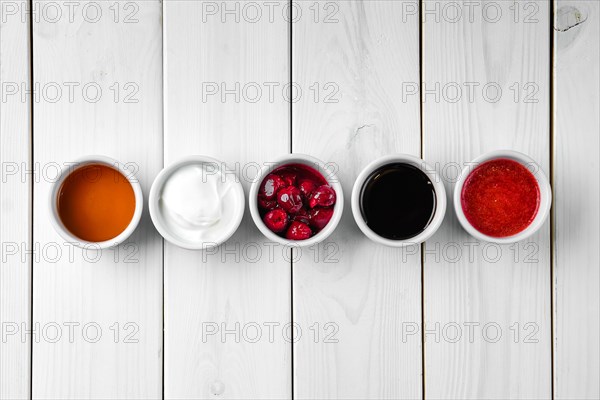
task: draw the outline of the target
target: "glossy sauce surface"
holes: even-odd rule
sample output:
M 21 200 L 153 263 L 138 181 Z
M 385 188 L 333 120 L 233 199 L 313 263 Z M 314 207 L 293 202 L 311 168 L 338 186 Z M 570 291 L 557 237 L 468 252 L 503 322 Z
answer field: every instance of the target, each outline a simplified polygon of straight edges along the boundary
M 61 220 L 67 229 L 74 235 L 83 240 L 91 242 L 101 242 L 115 238 L 126 229 L 133 217 L 135 209 L 135 196 L 132 186 L 124 175 L 114 168 L 99 164 L 82 166 L 76 169 L 68 176 L 60 187 L 57 202 L 58 212 Z
M 496 159 L 484 163 L 474 169 L 466 179 L 461 192 L 461 205 L 466 218 L 473 227 L 483 234 L 497 238 L 512 236 L 522 231 L 529 226 L 537 214 L 540 201 L 540 191 L 536 178 L 528 169 L 518 162 L 508 159 Z
M 412 165 L 401 163 L 393 163 L 381 167 L 369 176 L 363 185 L 360 202 L 361 212 L 367 226 L 377 234 L 385 238 L 395 240 L 405 240 L 416 236 L 425 230 L 430 223 L 435 213 L 436 203 L 436 194 L 432 183 L 425 173 Z

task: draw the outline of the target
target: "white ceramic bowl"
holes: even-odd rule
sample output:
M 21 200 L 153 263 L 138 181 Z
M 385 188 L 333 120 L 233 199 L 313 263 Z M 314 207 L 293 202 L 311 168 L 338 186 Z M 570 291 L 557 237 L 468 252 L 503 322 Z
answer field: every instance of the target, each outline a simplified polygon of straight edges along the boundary
M 88 248 L 104 249 L 116 246 L 124 242 L 135 230 L 141 218 L 143 206 L 143 196 L 141 186 L 130 170 L 126 169 L 124 165 L 118 161 L 109 157 L 98 155 L 90 155 L 78 159 L 71 165 L 62 169 L 61 173 L 51 188 L 49 201 L 51 220 L 53 227 L 61 237 L 79 247 Z M 77 169 L 85 166 L 99 164 L 111 167 L 119 171 L 129 182 L 133 189 L 136 203 L 133 217 L 129 224 L 123 232 L 113 239 L 101 242 L 91 242 L 80 239 L 71 233 L 64 225 L 60 218 L 58 211 L 57 197 L 64 180 L 73 172 Z
M 249 207 L 252 218 L 260 231 L 269 239 L 273 241 L 284 245 L 300 247 L 304 247 L 313 245 L 323 241 L 335 230 L 342 216 L 344 200 L 342 187 L 335 173 L 321 161 L 313 157 L 303 154 L 296 153 L 283 156 L 262 167 L 251 186 L 249 196 Z M 258 204 L 258 191 L 261 184 L 265 177 L 275 169 L 288 164 L 301 164 L 306 165 L 315 169 L 322 174 L 329 184 L 336 191 L 336 200 L 332 217 L 326 226 L 319 232 L 311 238 L 304 240 L 290 240 L 280 236 L 270 230 L 263 222 L 259 212 Z
M 528 156 L 520 152 L 509 150 L 497 150 L 481 155 L 471 162 L 470 165 L 463 169 L 454 189 L 453 199 L 455 212 L 460 223 L 469 234 L 478 239 L 485 241 L 499 243 L 514 243 L 528 238 L 541 228 L 548 216 L 550 211 L 552 200 L 552 194 L 549 182 L 541 167 L 532 159 Z M 499 158 L 504 158 L 516 161 L 520 163 L 532 172 L 537 181 L 540 192 L 540 202 L 537 214 L 533 221 L 526 229 L 515 235 L 501 238 L 491 237 L 480 232 L 471 225 L 467 219 L 462 209 L 461 196 L 462 189 L 466 179 L 471 172 L 478 166 L 485 162 Z
M 370 239 L 375 242 L 392 247 L 400 247 L 422 243 L 431 237 L 438 229 L 441 225 L 445 216 L 447 201 L 445 188 L 440 176 L 436 171 L 423 160 L 417 157 L 405 154 L 394 154 L 381 157 L 368 165 L 363 169 L 357 178 L 353 187 L 351 202 L 352 210 L 355 221 L 363 233 Z M 382 237 L 373 231 L 365 222 L 361 211 L 360 202 L 362 188 L 371 174 L 381 167 L 393 163 L 401 163 L 408 164 L 420 169 L 431 180 L 436 196 L 436 207 L 434 215 L 428 226 L 419 234 L 415 237 L 403 240 L 395 240 Z
M 245 203 L 244 192 L 241 184 L 232 172 L 226 169 L 225 163 L 211 157 L 200 155 L 193 155 L 181 159 L 165 168 L 158 174 L 153 183 L 150 191 L 148 203 L 151 218 L 156 228 L 164 239 L 179 247 L 191 250 L 202 250 L 220 245 L 225 242 L 236 232 L 243 218 Z M 177 234 L 174 230 L 169 228 L 169 224 L 160 206 L 160 202 L 164 185 L 174 172 L 185 166 L 192 165 L 202 165 L 208 163 L 211 167 L 211 173 L 217 173 L 225 176 L 227 180 L 232 186 L 226 196 L 232 196 L 232 209 L 227 211 L 233 213 L 228 222 L 224 230 L 220 233 L 218 237 L 212 237 L 210 241 L 192 241 Z

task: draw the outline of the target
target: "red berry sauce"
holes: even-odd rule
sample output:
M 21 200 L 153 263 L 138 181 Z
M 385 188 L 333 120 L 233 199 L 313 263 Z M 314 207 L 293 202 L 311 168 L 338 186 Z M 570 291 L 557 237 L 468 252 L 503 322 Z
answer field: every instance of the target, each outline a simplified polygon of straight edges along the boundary
M 321 231 L 329 222 L 333 214 L 333 210 L 336 200 L 336 194 L 323 175 L 313 168 L 300 164 L 289 164 L 277 168 L 265 177 L 258 190 L 258 205 L 261 217 L 268 228 L 279 236 L 292 240 L 306 240 Z
M 501 158 L 485 162 L 473 170 L 464 182 L 461 194 L 461 203 L 464 214 L 471 225 L 480 232 L 489 236 L 499 238 L 515 235 L 527 228 L 533 221 L 538 211 L 540 200 L 540 190 L 536 178 L 526 167 L 516 161 Z

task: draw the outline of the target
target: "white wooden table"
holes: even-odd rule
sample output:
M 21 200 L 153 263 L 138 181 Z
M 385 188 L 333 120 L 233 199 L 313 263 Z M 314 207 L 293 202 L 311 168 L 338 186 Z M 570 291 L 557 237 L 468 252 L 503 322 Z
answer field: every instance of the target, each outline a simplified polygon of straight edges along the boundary
M 0 0 L 0 153 L 2 178 L 0 186 L 2 260 L 0 272 L 0 398 L 138 398 L 458 398 L 599 399 L 599 299 L 600 9 L 598 0 L 446 1 L 429 0 L 279 1 L 103 0 L 83 1 Z M 85 154 L 105 154 L 131 164 L 147 194 L 154 178 L 163 166 L 192 153 L 217 157 L 236 170 L 247 190 L 258 166 L 290 151 L 310 154 L 336 166 L 346 194 L 345 214 L 335 233 L 321 246 L 300 253 L 266 242 L 247 214 L 237 234 L 221 248 L 206 253 L 181 250 L 161 240 L 145 210 L 141 225 L 125 246 L 102 252 L 74 248 L 53 232 L 48 215 L 48 191 L 59 167 Z M 482 152 L 503 148 L 519 150 L 535 158 L 551 178 L 554 194 L 553 215 L 533 239 L 509 247 L 480 243 L 463 232 L 450 207 L 441 230 L 421 248 L 393 249 L 373 244 L 362 235 L 353 221 L 348 200 L 354 179 L 366 164 L 380 155 L 398 152 L 420 155 L 442 173 L 449 194 L 459 169 Z

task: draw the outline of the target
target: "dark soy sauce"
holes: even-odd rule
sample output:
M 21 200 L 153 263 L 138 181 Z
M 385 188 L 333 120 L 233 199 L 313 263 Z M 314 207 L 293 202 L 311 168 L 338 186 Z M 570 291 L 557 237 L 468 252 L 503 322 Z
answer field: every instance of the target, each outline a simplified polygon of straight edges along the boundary
M 368 227 L 381 237 L 394 240 L 405 240 L 416 236 L 425 230 L 430 223 L 435 213 L 436 203 L 436 194 L 432 183 L 426 174 L 419 169 L 409 164 L 401 163 L 391 163 L 383 166 L 371 174 L 363 184 L 360 203 L 362 215 Z

